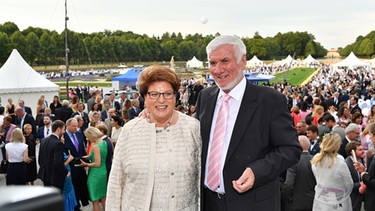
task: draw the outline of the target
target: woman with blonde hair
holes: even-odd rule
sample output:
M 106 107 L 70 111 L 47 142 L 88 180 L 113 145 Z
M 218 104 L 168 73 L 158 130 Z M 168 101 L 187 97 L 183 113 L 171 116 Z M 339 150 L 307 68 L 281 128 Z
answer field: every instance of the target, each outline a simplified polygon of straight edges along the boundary
M 36 111 L 36 117 L 35 119 L 37 123 L 38 123 L 41 117 L 44 113 L 45 106 L 44 102 L 44 98 L 42 97 L 40 97 L 37 102 Z
M 313 124 L 317 126 L 318 126 L 318 122 L 319 118 L 323 115 L 324 111 L 324 110 L 323 106 L 319 105 L 315 105 L 313 109 L 312 115 L 311 115 L 313 118 Z
M 297 123 L 301 120 L 300 111 L 299 107 L 295 105 L 296 106 L 292 106 L 291 111 L 291 115 L 293 119 L 293 126 L 296 127 Z
M 316 179 L 315 194 L 313 205 L 313 210 L 320 211 L 343 210 L 352 210 L 350 195 L 353 187 L 353 181 L 348 167 L 342 157 L 339 157 L 338 153 L 341 143 L 341 137 L 335 133 L 328 133 L 323 138 L 321 145 L 320 144 L 321 149 L 320 153 L 316 154 L 311 161 L 313 173 Z
M 24 138 L 22 130 L 18 128 L 13 130 L 10 139 L 10 143 L 5 144 L 6 152 L 6 158 L 8 162 L 7 174 L 6 181 L 6 185 L 26 185 L 26 173 L 27 171 L 25 163 L 30 163 L 31 160 L 28 156 L 28 146 L 25 142 L 25 138 Z
M 107 174 L 108 174 L 106 166 L 106 160 L 108 152 L 107 147 L 107 143 L 101 139 L 103 135 L 101 131 L 97 128 L 93 127 L 88 127 L 84 132 L 86 138 L 92 145 L 92 150 L 89 155 L 90 163 L 81 160 L 81 166 L 85 167 L 89 167 L 88 174 L 87 184 L 90 197 L 93 204 L 93 211 L 100 211 L 100 201 L 102 204 L 103 208 L 105 208 L 106 201 L 107 183 Z

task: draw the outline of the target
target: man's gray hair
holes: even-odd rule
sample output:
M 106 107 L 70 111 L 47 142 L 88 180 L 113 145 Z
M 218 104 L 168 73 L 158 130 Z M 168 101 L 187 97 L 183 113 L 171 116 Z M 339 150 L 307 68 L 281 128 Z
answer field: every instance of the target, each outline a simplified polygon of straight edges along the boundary
M 246 47 L 242 40 L 237 36 L 223 35 L 222 35 L 215 38 L 208 44 L 206 48 L 206 52 L 208 57 L 208 62 L 209 60 L 209 56 L 211 52 L 215 50 L 224 45 L 230 44 L 228 45 L 233 45 L 234 51 L 235 51 L 235 55 L 237 59 L 237 63 L 239 64 L 243 55 L 247 56 L 246 55 Z
M 354 123 L 350 123 L 345 129 L 345 134 L 348 134 L 349 132 L 353 132 L 354 130 L 359 128 L 359 126 L 358 125 Z

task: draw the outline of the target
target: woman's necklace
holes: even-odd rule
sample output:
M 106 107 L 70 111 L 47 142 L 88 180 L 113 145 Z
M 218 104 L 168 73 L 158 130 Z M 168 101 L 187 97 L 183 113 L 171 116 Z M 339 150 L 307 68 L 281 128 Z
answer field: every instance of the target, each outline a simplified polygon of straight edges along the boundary
M 165 131 L 169 126 L 170 126 L 174 116 L 174 111 L 172 111 L 172 115 L 171 118 L 167 124 L 164 128 Z M 147 122 L 151 123 L 150 117 L 150 113 L 148 111 L 147 115 L 147 119 L 146 117 Z M 162 132 L 160 131 L 156 130 L 158 131 L 156 132 Z

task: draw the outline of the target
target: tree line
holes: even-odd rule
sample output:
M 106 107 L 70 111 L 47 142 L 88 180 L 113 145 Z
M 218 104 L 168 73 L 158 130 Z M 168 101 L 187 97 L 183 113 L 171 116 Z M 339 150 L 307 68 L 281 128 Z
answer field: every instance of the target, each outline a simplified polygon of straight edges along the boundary
M 375 54 L 375 30 L 364 36 L 358 36 L 355 42 L 348 45 L 344 48 L 340 49 L 340 56 L 344 57 L 348 56 L 352 51 L 356 56 L 364 58 L 372 58 Z
M 207 60 L 205 48 L 208 43 L 219 34 L 202 36 L 202 34 L 189 34 L 184 37 L 181 33 L 165 33 L 161 36 L 152 36 L 136 34 L 130 31 L 125 32 L 120 30 L 115 31 L 105 30 L 103 32 L 87 33 L 76 32 L 68 30 L 69 64 L 75 65 L 138 62 L 169 61 L 173 55 L 176 61 L 185 61 L 189 60 L 194 56 L 203 61 Z M 6 22 L 0 25 L 0 65 L 4 63 L 13 49 L 17 49 L 27 62 L 32 66 L 55 65 L 65 64 L 65 32 L 58 33 L 54 30 L 45 29 L 33 27 L 29 27 L 21 31 L 15 23 L 11 22 Z M 307 32 L 295 32 L 279 33 L 272 37 L 263 37 L 257 32 L 251 37 L 244 37 L 242 38 L 247 48 L 247 58 L 250 59 L 255 55 L 259 58 L 265 60 L 269 60 L 285 58 L 288 55 L 294 55 L 303 59 L 310 54 L 315 58 L 319 58 L 325 56 L 327 51 L 320 43 L 315 41 L 315 37 Z

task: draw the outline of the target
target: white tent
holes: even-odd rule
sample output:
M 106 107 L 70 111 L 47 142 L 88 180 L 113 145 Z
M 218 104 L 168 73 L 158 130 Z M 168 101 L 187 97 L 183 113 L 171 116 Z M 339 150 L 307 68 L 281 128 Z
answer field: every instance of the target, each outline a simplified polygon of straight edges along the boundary
M 186 67 L 200 68 L 203 67 L 203 62 L 198 60 L 195 56 L 193 58 L 186 63 Z
M 248 60 L 246 64 L 246 66 L 247 68 L 254 67 L 262 66 L 264 64 L 263 61 L 259 60 L 255 54 L 252 58 L 253 59 Z
M 285 65 L 292 66 L 297 64 L 297 61 L 294 59 L 289 55 L 288 54 L 287 58 L 283 59 L 281 62 L 282 65 Z
M 302 63 L 306 66 L 311 67 L 316 66 L 314 65 L 319 65 L 320 62 L 314 58 L 309 54 L 303 61 Z
M 45 78 L 38 73 L 31 67 L 25 61 L 16 49 L 14 49 L 7 60 L 4 64 L 0 69 L 0 96 L 2 100 L 2 104 L 5 105 L 7 104 L 7 99 L 12 98 L 14 104 L 18 107 L 18 100 L 25 100 L 25 106 L 30 107 L 34 116 L 36 116 L 36 107 L 38 98 L 43 94 L 46 100 L 50 103 L 55 95 L 59 96 L 59 92 L 60 90 L 59 86 Z
M 333 65 L 333 70 L 336 71 L 340 70 L 345 68 L 354 70 L 354 69 L 358 67 L 362 67 L 368 70 L 370 70 L 370 64 L 367 63 L 360 60 L 355 56 L 353 52 L 351 52 L 348 57 L 347 56 L 344 60 Z

